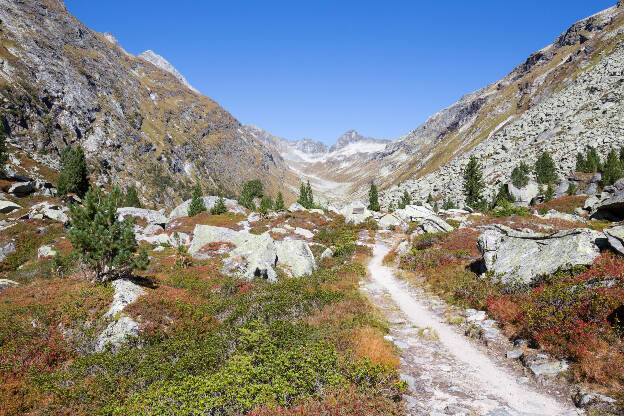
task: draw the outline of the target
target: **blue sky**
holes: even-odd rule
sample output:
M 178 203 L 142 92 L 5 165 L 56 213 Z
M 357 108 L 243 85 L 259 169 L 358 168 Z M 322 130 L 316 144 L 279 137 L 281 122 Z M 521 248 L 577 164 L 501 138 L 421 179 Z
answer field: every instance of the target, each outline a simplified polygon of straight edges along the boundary
M 367 136 L 394 139 L 414 129 L 430 115 L 451 104 L 465 94 L 502 78 L 531 53 L 549 44 L 574 22 L 615 4 L 617 0 L 527 0 L 520 2 L 501 0 L 391 1 L 303 0 L 273 1 L 109 0 L 105 1 L 65 0 L 69 11 L 93 30 L 113 33 L 128 52 L 135 54 L 151 49 L 165 57 L 200 91 L 215 100 L 242 122 L 255 124 L 278 136 L 294 139 L 308 137 L 330 143 L 346 130 L 355 129 Z

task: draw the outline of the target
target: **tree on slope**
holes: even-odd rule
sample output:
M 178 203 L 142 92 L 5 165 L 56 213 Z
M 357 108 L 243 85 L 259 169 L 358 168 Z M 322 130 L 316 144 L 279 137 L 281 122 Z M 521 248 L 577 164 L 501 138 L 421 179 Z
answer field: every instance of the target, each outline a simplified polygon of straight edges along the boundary
M 470 207 L 476 209 L 484 209 L 486 204 L 483 199 L 482 194 L 485 186 L 483 179 L 482 168 L 479 162 L 475 156 L 471 155 L 468 163 L 463 173 L 463 192 L 466 199 L 466 204 Z
M 211 208 L 210 213 L 213 215 L 218 215 L 223 214 L 227 212 L 227 207 L 226 207 L 224 198 L 220 195 L 217 200 L 214 206 Z
M 368 209 L 376 212 L 380 211 L 380 205 L 378 199 L 378 191 L 376 186 L 374 182 L 371 182 L 371 184 L 369 192 L 369 204 Z
M 529 177 L 530 169 L 528 165 L 524 162 L 521 162 L 518 166 L 514 168 L 511 174 L 512 185 L 517 188 L 523 188 L 527 185 L 529 181 Z
M 314 204 L 314 200 L 311 185 L 308 179 L 307 184 L 302 183 L 300 187 L 300 191 L 299 196 L 297 202 L 305 208 L 309 209 L 313 208 Z
M 240 205 L 245 207 L 253 211 L 256 207 L 254 200 L 254 198 L 261 198 L 263 195 L 263 187 L 262 182 L 258 179 L 255 179 L 248 181 L 244 184 L 238 201 Z
M 142 208 L 142 205 L 138 197 L 137 191 L 135 186 L 132 185 L 127 188 L 125 200 L 123 205 L 126 207 L 133 207 Z
M 592 172 L 597 172 L 602 170 L 602 166 L 601 162 L 600 157 L 594 147 L 589 147 L 586 159 L 587 163 L 585 172 L 591 173 Z
M 268 211 L 273 209 L 274 207 L 274 203 L 271 197 L 267 195 L 266 195 L 262 197 L 260 204 L 259 211 L 263 214 L 269 213 L 268 212 Z
M 551 184 L 557 182 L 557 178 L 556 167 L 554 162 L 551 156 L 548 152 L 543 152 L 538 158 L 535 164 L 535 169 L 536 179 L 539 184 Z
M 197 182 L 193 189 L 192 197 L 191 202 L 188 209 L 188 217 L 192 217 L 198 214 L 207 210 L 203 200 L 203 192 L 200 184 Z
M 4 119 L 0 117 L 0 178 L 7 176 L 6 168 L 6 164 L 8 160 L 8 151 L 6 141 L 7 136 L 4 127 Z
M 603 170 L 602 177 L 602 185 L 605 186 L 613 185 L 616 181 L 622 177 L 622 167 L 618 156 L 616 152 L 612 149 L 609 153 Z
M 407 190 L 404 190 L 404 192 L 398 204 L 398 208 L 400 209 L 404 209 L 406 206 L 411 204 L 411 198 Z
M 86 193 L 83 205 L 70 204 L 70 213 L 72 227 L 69 231 L 68 237 L 80 258 L 94 274 L 94 281 L 102 282 L 126 275 L 136 269 L 145 269 L 149 263 L 147 252 L 143 249 L 137 254 L 136 250 L 138 245 L 135 239 L 134 230 L 134 220 L 127 218 L 122 221 L 118 220 L 117 209 L 121 206 L 122 198 L 122 192 L 118 187 L 114 187 L 110 193 L 106 194 L 98 187 L 93 187 Z
M 278 192 L 277 197 L 275 203 L 275 210 L 278 211 L 283 211 L 285 208 L 283 196 L 281 192 L 282 191 Z
M 88 169 L 85 155 L 82 147 L 78 146 L 73 147 L 69 146 L 61 151 L 60 164 L 61 162 L 61 171 L 57 183 L 57 190 L 60 195 L 66 195 L 69 193 L 75 193 L 81 198 L 85 195 L 89 188 Z

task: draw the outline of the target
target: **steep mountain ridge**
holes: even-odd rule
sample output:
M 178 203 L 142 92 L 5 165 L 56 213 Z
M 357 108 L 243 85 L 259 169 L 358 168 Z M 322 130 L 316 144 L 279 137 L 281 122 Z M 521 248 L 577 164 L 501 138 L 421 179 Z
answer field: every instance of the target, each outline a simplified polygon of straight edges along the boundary
M 230 114 L 209 98 L 189 89 L 170 68 L 163 70 L 164 62 L 156 59 L 157 66 L 150 62 L 151 54 L 135 57 L 126 53 L 112 37 L 93 32 L 72 16 L 61 2 L 50 0 L 22 1 L 0 0 L 0 109 L 5 118 L 12 145 L 32 153 L 52 167 L 58 163 L 59 150 L 68 144 L 82 144 L 91 163 L 94 179 L 126 185 L 136 183 L 143 195 L 161 203 L 172 204 L 187 192 L 193 180 L 200 179 L 208 187 L 223 186 L 228 193 L 235 193 L 245 180 L 261 178 L 271 193 L 282 189 L 290 196 L 290 190 L 283 185 L 293 179 L 279 154 L 257 140 Z

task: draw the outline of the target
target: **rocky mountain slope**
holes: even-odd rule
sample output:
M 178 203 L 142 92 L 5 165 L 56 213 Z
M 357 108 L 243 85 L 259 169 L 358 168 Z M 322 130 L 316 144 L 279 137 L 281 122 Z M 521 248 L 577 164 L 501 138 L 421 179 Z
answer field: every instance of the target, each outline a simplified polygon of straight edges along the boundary
M 92 31 L 72 16 L 60 0 L 40 0 L 25 2 L 10 0 L 0 0 L 0 112 L 6 120 L 6 127 L 10 134 L 10 143 L 51 168 L 57 168 L 59 151 L 68 144 L 81 144 L 85 149 L 91 165 L 93 179 L 125 185 L 136 183 L 142 196 L 160 203 L 170 204 L 188 191 L 193 180 L 201 180 L 207 188 L 222 186 L 230 193 L 236 193 L 244 181 L 258 177 L 262 179 L 268 191 L 276 193 L 291 177 L 282 158 L 247 132 L 241 123 L 211 99 L 196 92 L 166 60 L 149 51 L 136 57 L 125 52 L 110 34 L 104 35 Z
M 574 169 L 576 152 L 585 150 L 587 146 L 595 146 L 604 158 L 609 149 L 624 145 L 622 113 L 624 48 L 624 4 L 620 1 L 618 5 L 576 23 L 564 33 L 552 44 L 533 54 L 503 79 L 464 97 L 454 105 L 432 116 L 422 125 L 390 145 L 383 153 L 376 155 L 387 166 L 394 166 L 397 160 L 404 160 L 404 167 L 396 168 L 397 176 L 385 179 L 385 183 L 393 185 L 383 195 L 383 201 L 387 204 L 397 200 L 405 188 L 417 199 L 425 198 L 429 193 L 461 202 L 461 172 L 471 154 L 475 154 L 484 164 L 484 176 L 491 192 L 501 182 L 507 181 L 510 171 L 522 160 L 530 164 L 534 162 L 540 152 L 550 151 L 563 178 Z

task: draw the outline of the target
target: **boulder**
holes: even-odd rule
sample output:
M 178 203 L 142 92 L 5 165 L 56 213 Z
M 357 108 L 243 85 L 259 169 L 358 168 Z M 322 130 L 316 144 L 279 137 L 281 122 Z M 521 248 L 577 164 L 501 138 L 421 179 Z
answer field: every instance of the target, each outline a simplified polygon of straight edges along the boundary
M 0 261 L 2 261 L 9 255 L 15 252 L 16 251 L 14 242 L 12 241 L 8 241 L 10 242 L 3 244 L 5 245 L 0 245 Z
M 131 207 L 123 207 L 117 209 L 117 213 L 120 221 L 122 221 L 125 217 L 129 216 L 137 218 L 141 218 L 149 224 L 153 224 L 164 225 L 168 222 L 167 218 L 164 214 L 164 210 L 159 211 L 141 208 Z
M 321 215 L 324 215 L 324 211 L 321 209 L 310 209 L 309 212 L 314 213 Z
M 618 226 L 610 228 L 603 230 L 606 236 L 611 247 L 615 250 L 621 254 L 624 254 L 624 226 Z
M 508 183 L 505 185 L 508 192 L 514 199 L 515 203 L 519 205 L 528 206 L 533 199 L 538 196 L 539 192 L 539 188 L 538 184 L 534 181 L 529 181 L 526 186 L 522 188 L 518 188 L 513 185 L 513 183 Z
M 306 242 L 299 240 L 285 240 L 276 242 L 278 264 L 286 266 L 291 272 L 293 276 L 298 277 L 310 274 L 313 272 L 316 267 L 314 256 L 309 246 Z
M 169 222 L 177 218 L 184 217 L 188 216 L 188 209 L 191 203 L 191 199 L 185 201 L 172 210 L 168 217 L 168 222 Z M 229 199 L 224 199 L 225 205 L 229 212 L 240 213 L 246 213 L 245 208 L 239 205 L 236 201 Z M 208 210 L 212 209 L 218 200 L 218 196 L 204 196 L 202 198 L 207 209 Z
M 128 337 L 134 337 L 138 336 L 139 330 L 139 325 L 131 318 L 127 316 L 123 316 L 117 320 L 110 323 L 98 337 L 95 342 L 95 352 L 104 352 L 109 345 L 114 350 L 120 347 L 124 343 L 125 343 Z
M 35 219 L 43 219 L 45 218 L 54 220 L 65 224 L 69 222 L 69 218 L 66 213 L 68 210 L 68 208 L 64 206 L 52 204 L 46 201 L 38 204 L 33 205 L 30 209 L 28 214 L 28 218 Z
M 321 255 L 320 258 L 322 260 L 329 258 L 332 258 L 334 253 L 333 254 L 333 250 L 330 248 L 326 248 Z
M 409 205 L 402 209 L 397 210 L 392 213 L 406 223 L 413 222 L 418 222 L 424 232 L 449 232 L 453 230 L 453 227 L 441 218 L 432 210 L 424 206 L 413 205 Z
M 387 214 L 383 216 L 378 220 L 378 224 L 382 229 L 399 228 L 406 225 L 401 219 L 396 216 L 392 214 Z
M 579 390 L 572 397 L 575 405 L 579 408 L 596 412 L 596 414 L 622 414 L 622 409 L 617 404 L 616 400 L 607 396 L 595 393 L 590 393 Z
M 478 247 L 483 256 L 485 270 L 492 273 L 505 284 L 512 284 L 516 283 L 527 284 L 537 277 L 551 274 L 560 268 L 591 265 L 596 257 L 600 254 L 599 245 L 606 243 L 604 234 L 593 230 L 582 228 L 560 231 L 549 234 L 516 231 L 503 225 L 496 225 L 481 234 L 478 240 Z
M 305 238 L 310 239 L 314 237 L 314 233 L 306 229 L 302 228 L 296 227 L 294 231 L 294 233 L 299 235 Z
M 373 215 L 366 207 L 361 201 L 354 201 L 349 204 L 343 207 L 340 213 L 345 217 L 345 222 L 348 223 L 358 224 L 365 221 Z
M 153 236 L 164 232 L 164 228 L 159 224 L 148 224 L 146 227 L 141 230 L 141 233 L 147 236 Z
M 38 250 L 38 258 L 40 259 L 54 257 L 57 253 L 58 252 L 51 247 L 53 246 L 47 245 L 42 245 Z
M 17 204 L 10 201 L 2 200 L 0 200 L 0 213 L 5 214 L 7 214 L 19 209 L 23 207 Z
M 588 221 L 581 217 L 575 214 L 570 214 L 564 213 L 551 209 L 545 214 L 541 216 L 541 218 L 548 219 L 561 219 L 566 221 L 575 222 L 579 222 L 583 223 L 588 224 Z
M 616 190 L 624 190 L 624 178 L 620 178 L 613 185 Z
M 12 280 L 0 278 L 0 291 L 1 293 L 2 289 L 9 287 L 15 287 L 19 286 L 19 283 Z
M 135 302 L 139 296 L 143 295 L 145 292 L 140 286 L 127 279 L 120 279 L 112 282 L 111 284 L 114 289 L 114 296 L 113 301 L 108 311 L 103 316 L 107 318 L 113 318 L 128 305 Z
M 588 195 L 593 195 L 597 193 L 598 189 L 598 184 L 596 183 L 589 183 L 586 188 L 585 193 Z
M 563 179 L 560 184 L 555 187 L 554 192 L 554 198 L 558 198 L 562 197 L 566 195 L 570 184 L 566 179 Z
M 29 195 L 33 193 L 36 189 L 35 185 L 33 181 L 27 182 L 20 182 L 12 184 L 9 189 L 8 192 L 13 195 L 17 197 L 24 197 Z
M 552 377 L 564 372 L 568 369 L 568 363 L 563 360 L 555 360 L 544 354 L 524 354 L 521 358 L 524 365 L 529 368 L 532 373 L 536 376 L 541 376 Z
M 593 209 L 591 214 L 591 218 L 602 218 L 614 220 L 620 220 L 624 219 L 624 190 L 619 190 L 614 194 L 601 195 L 600 201 L 593 204 Z M 587 200 L 585 205 L 588 205 Z
M 307 209 L 300 204 L 296 202 L 295 202 L 288 207 L 288 211 L 291 212 L 303 211 L 307 211 Z
M 274 268 L 278 264 L 288 267 L 295 277 L 310 273 L 315 267 L 314 259 L 306 241 L 275 242 L 268 233 L 257 235 L 244 231 L 236 231 L 226 228 L 203 225 L 196 225 L 193 240 L 188 252 L 195 257 L 201 254 L 201 249 L 207 244 L 214 242 L 229 242 L 236 248 L 230 251 L 226 266 L 227 270 L 236 270 L 249 279 L 256 277 L 262 277 L 274 282 L 278 278 Z M 286 254 L 287 249 L 292 251 Z M 279 254 L 282 253 L 282 261 Z

